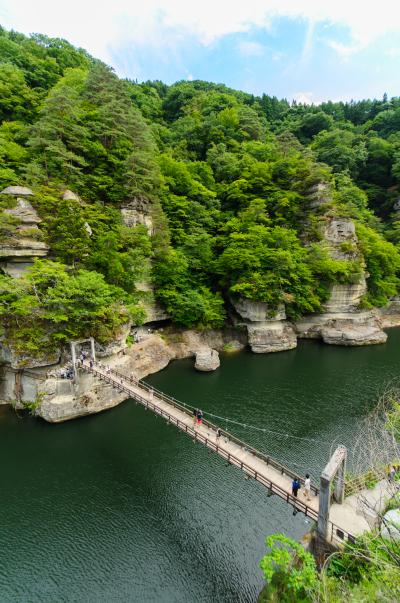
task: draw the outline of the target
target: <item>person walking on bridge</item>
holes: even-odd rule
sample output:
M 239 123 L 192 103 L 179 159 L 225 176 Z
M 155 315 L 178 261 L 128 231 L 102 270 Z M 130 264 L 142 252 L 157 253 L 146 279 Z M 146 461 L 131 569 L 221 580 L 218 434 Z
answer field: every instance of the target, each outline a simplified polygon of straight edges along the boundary
M 301 486 L 300 482 L 298 478 L 294 478 L 292 482 L 292 492 L 293 496 L 297 498 L 298 491 L 299 491 Z
M 202 424 L 203 416 L 203 412 L 199 409 L 197 412 L 197 423 L 200 427 Z
M 310 501 L 311 499 L 310 492 L 311 494 L 311 484 L 310 475 L 307 473 L 305 477 L 304 486 L 304 496 L 305 496 L 307 501 Z

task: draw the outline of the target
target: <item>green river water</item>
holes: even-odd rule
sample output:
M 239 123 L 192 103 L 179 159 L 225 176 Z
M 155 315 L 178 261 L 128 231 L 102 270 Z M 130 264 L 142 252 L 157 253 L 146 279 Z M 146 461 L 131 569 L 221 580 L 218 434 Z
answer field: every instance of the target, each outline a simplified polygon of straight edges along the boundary
M 302 514 L 293 517 L 291 508 L 275 496 L 268 499 L 265 489 L 183 434 L 129 400 L 109 412 L 54 426 L 28 417 L 18 417 L 9 407 L 0 407 L 0 456 L 2 460 L 0 478 L 0 603 L 116 602 L 207 603 L 255 602 L 263 583 L 258 563 L 264 552 L 264 536 L 281 531 L 297 539 L 311 527 Z M 220 370 L 210 374 L 195 373 L 192 360 L 175 362 L 162 372 L 148 379 L 154 386 L 217 415 L 251 425 L 251 429 L 228 423 L 230 431 L 301 472 L 310 471 L 315 476 L 328 458 L 332 443 L 350 444 L 359 421 L 386 385 L 400 374 L 400 330 L 390 330 L 388 344 L 357 349 L 325 346 L 317 342 L 301 342 L 296 350 L 279 354 L 257 355 L 246 353 L 222 357 Z

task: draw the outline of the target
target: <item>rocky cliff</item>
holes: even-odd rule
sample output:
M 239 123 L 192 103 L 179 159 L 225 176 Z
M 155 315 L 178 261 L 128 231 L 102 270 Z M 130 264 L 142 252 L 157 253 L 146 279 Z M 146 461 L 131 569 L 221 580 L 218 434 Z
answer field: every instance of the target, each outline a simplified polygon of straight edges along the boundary
M 232 298 L 231 302 L 237 314 L 241 318 L 235 322 L 245 325 L 248 335 L 248 342 L 252 351 L 256 353 L 265 353 L 282 351 L 294 348 L 297 344 L 296 334 L 291 324 L 286 319 L 285 311 L 283 305 L 278 311 L 272 312 L 266 303 L 262 302 L 247 300 L 241 297 L 236 299 Z
M 143 197 L 135 197 L 135 198 L 125 203 L 121 208 L 122 219 L 125 225 L 132 227 L 140 224 L 146 226 L 149 234 L 153 234 L 152 204 L 150 200 Z
M 298 336 L 304 338 L 320 338 L 327 344 L 355 346 L 385 343 L 387 336 L 382 329 L 383 324 L 378 310 L 367 311 L 359 309 L 363 297 L 367 291 L 367 275 L 363 269 L 361 273 L 352 283 L 336 283 L 331 285 L 328 299 L 324 305 L 324 313 L 307 316 L 296 322 L 295 328 Z M 358 249 L 354 223 L 349 218 L 331 218 L 326 221 L 323 237 L 329 248 L 330 254 L 333 259 L 349 261 L 358 259 L 363 267 L 363 261 Z
M 169 327 L 151 333 L 148 324 L 167 324 L 169 318 L 164 309 L 155 302 L 153 288 L 149 278 L 145 278 L 138 286 L 147 315 L 144 327 L 136 328 L 132 334 L 130 324 L 124 325 L 117 340 L 96 347 L 96 354 L 106 364 L 139 378 L 161 370 L 173 359 L 193 357 L 195 369 L 202 371 L 216 370 L 220 363 L 218 351 L 227 350 L 241 350 L 248 344 L 254 353 L 268 353 L 296 348 L 298 337 L 322 339 L 325 343 L 337 345 L 364 345 L 384 342 L 387 337 L 381 327 L 400 325 L 400 300 L 396 298 L 379 311 L 360 310 L 360 305 L 367 290 L 367 275 L 363 269 L 352 282 L 332 284 L 323 313 L 307 316 L 293 324 L 287 320 L 284 305 L 273 311 L 266 303 L 237 297 L 230 299 L 234 328 L 211 331 L 184 331 Z M 77 381 L 65 377 L 65 369 L 68 365 L 68 350 L 58 350 L 49 356 L 45 351 L 42 358 L 21 357 L 0 342 L 0 403 L 14 403 L 21 407 L 27 402 L 38 402 L 37 414 L 49 422 L 58 422 L 104 410 L 121 402 L 126 397 L 90 375 L 82 374 Z M 33 191 L 10 186 L 4 193 L 15 196 L 15 204 L 5 211 L 19 222 L 11 240 L 0 246 L 1 268 L 13 277 L 19 277 L 33 262 L 35 257 L 44 257 L 49 250 L 40 239 L 40 219 L 29 200 Z M 322 235 L 333 259 L 348 261 L 358 259 L 362 265 L 354 224 L 350 219 L 325 216 L 322 221 L 323 229 Z M 153 226 L 150 202 L 144 199 L 134 199 L 121 208 L 122 219 L 129 228 L 143 223 L 151 233 Z M 329 202 L 329 186 L 315 185 L 310 193 L 310 203 L 324 211 Z M 75 193 L 67 189 L 62 197 L 79 201 Z M 134 343 L 128 347 L 126 342 L 129 335 L 133 335 Z
M 0 193 L 15 196 L 16 200 L 14 207 L 4 210 L 4 213 L 14 218 L 16 223 L 16 229 L 14 233 L 0 244 L 0 268 L 6 273 L 13 277 L 19 277 L 31 266 L 36 258 L 44 257 L 48 254 L 49 248 L 41 239 L 42 234 L 39 227 L 41 220 L 28 199 L 33 194 L 31 190 L 23 187 L 8 187 Z

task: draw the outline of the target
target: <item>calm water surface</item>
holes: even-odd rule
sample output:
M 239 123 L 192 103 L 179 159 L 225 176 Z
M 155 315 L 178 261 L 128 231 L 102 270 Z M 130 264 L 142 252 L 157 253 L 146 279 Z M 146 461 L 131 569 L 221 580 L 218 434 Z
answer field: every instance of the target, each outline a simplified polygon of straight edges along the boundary
M 255 602 L 263 580 L 257 565 L 264 551 L 264 536 L 281 531 L 297 539 L 311 527 L 302 515 L 292 516 L 290 507 L 275 497 L 267 498 L 265 490 L 207 450 L 129 400 L 112 411 L 57 426 L 29 418 L 19 418 L 10 408 L 0 407 L 0 452 L 2 463 L 0 478 L 0 603 L 116 602 L 216 603 Z M 333 442 L 350 444 L 358 422 L 387 384 L 400 373 L 400 330 L 391 330 L 387 345 L 362 348 L 339 348 L 303 341 L 296 350 L 273 355 L 242 354 L 222 357 L 221 369 L 211 375 L 194 372 L 191 361 L 178 361 L 148 381 L 178 398 L 200 406 L 204 410 L 251 426 L 246 428 L 220 421 L 239 436 L 301 471 L 316 474 L 326 461 Z

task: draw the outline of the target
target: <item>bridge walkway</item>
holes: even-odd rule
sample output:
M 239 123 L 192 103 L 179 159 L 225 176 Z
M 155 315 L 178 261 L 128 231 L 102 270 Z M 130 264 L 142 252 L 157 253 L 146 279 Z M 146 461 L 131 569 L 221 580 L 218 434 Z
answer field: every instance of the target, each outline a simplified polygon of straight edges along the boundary
M 95 362 L 87 361 L 79 361 L 76 367 L 91 373 L 98 378 L 111 385 L 145 407 L 186 433 L 196 441 L 201 443 L 216 453 L 232 465 L 237 467 L 247 475 L 267 488 L 269 495 L 277 495 L 299 512 L 313 520 L 318 521 L 319 501 L 318 489 L 312 485 L 311 500 L 307 501 L 303 494 L 304 489 L 300 490 L 297 498 L 293 496 L 291 486 L 293 478 L 297 477 L 304 484 L 304 479 L 274 459 L 258 451 L 228 432 L 220 428 L 221 436 L 217 437 L 217 426 L 204 419 L 202 425 L 196 425 L 190 410 L 173 398 L 153 388 L 144 382 L 125 375 L 115 370 Z M 329 521 L 329 538 L 333 541 L 342 541 L 354 538 L 354 534 L 352 517 L 353 513 L 347 513 L 347 519 L 342 526 Z M 335 514 L 335 519 L 340 522 L 340 514 L 339 510 Z M 342 506 L 333 504 L 331 509 Z

